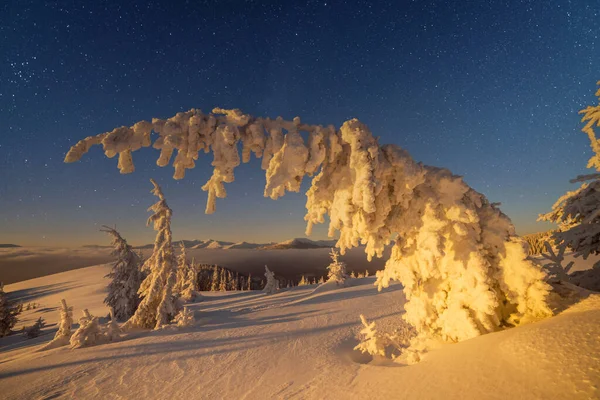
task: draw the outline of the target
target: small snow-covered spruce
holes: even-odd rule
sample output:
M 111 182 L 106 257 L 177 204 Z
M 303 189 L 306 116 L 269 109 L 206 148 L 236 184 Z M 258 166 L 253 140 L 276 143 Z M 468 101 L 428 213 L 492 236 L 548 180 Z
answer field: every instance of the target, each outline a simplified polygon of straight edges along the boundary
M 308 280 L 306 279 L 304 275 L 302 275 L 301 279 L 298 284 L 298 286 L 304 286 L 309 284 Z
M 367 277 L 369 277 L 369 271 L 367 270 L 365 270 L 364 276 Z
M 361 341 L 354 349 L 374 356 L 375 355 L 385 357 L 386 348 L 389 343 L 383 336 L 379 334 L 375 328 L 375 322 L 368 323 L 365 317 L 361 313 L 360 318 L 364 328 L 359 332 L 363 337 Z
M 142 262 L 140 255 L 136 252 L 132 248 L 116 229 L 104 225 L 101 231 L 111 235 L 113 248 L 112 255 L 116 257 L 112 270 L 106 277 L 112 279 L 108 286 L 108 293 L 104 303 L 110 308 L 114 309 L 115 317 L 120 320 L 126 320 L 134 314 L 140 302 L 138 291 L 145 276 L 144 272 L 141 270 Z
M 220 286 L 219 278 L 220 280 L 219 270 L 217 265 L 215 265 L 213 269 L 213 273 L 211 281 L 211 291 L 218 291 Z
M 149 273 L 140 286 L 139 293 L 142 299 L 134 315 L 123 325 L 124 329 L 136 328 L 157 329 L 168 324 L 178 311 L 176 299 L 173 293 L 176 277 L 176 262 L 172 243 L 171 222 L 172 212 L 167 203 L 160 187 L 155 181 L 151 179 L 154 188 L 152 192 L 160 200 L 148 209 L 154 213 L 149 218 L 147 223 L 152 224 L 157 233 L 152 255 L 145 262 L 142 269 Z
M 175 321 L 177 326 L 180 327 L 186 327 L 193 326 L 195 322 L 194 311 L 190 310 L 188 306 L 184 306 L 180 313 L 176 316 Z
M 16 324 L 18 320 L 19 308 L 12 302 L 8 299 L 7 295 L 4 291 L 4 284 L 0 281 L 0 337 L 6 336 L 10 334 L 12 329 Z
M 327 266 L 328 272 L 327 282 L 336 282 L 338 286 L 343 286 L 348 276 L 347 276 L 345 263 L 339 260 L 339 253 L 336 249 L 332 248 L 330 251 L 331 263 Z
M 227 280 L 226 273 L 225 269 L 222 268 L 220 273 L 219 280 L 219 291 L 227 291 Z
M 187 280 L 189 265 L 187 258 L 186 249 L 184 242 L 182 241 L 180 244 L 180 253 L 177 257 L 177 262 L 176 283 L 174 289 L 173 288 L 174 293 L 179 294 L 182 292 Z
M 234 182 L 234 170 L 240 163 L 249 161 L 251 153 L 262 160 L 262 167 L 266 172 L 265 196 L 275 200 L 289 191 L 299 192 L 304 176 L 313 176 L 307 195 L 306 210 L 307 236 L 314 225 L 329 220 L 328 236 L 340 235 L 336 245 L 342 253 L 363 243 L 369 260 L 374 256 L 382 257 L 386 247 L 393 239 L 395 243 L 384 270 L 378 273 L 376 284 L 380 290 L 396 280 L 401 282 L 406 300 L 404 319 L 414 326 L 419 335 L 455 342 L 497 330 L 507 325 L 527 322 L 552 315 L 546 301 L 550 286 L 544 282 L 545 275 L 527 256 L 509 218 L 484 196 L 471 188 L 458 176 L 445 169 L 427 166 L 417 162 L 403 149 L 394 145 L 380 145 L 367 126 L 356 119 L 348 120 L 339 128 L 305 124 L 297 116 L 292 122 L 281 119 L 255 118 L 240 111 L 215 108 L 210 115 L 195 109 L 180 113 L 167 120 L 157 119 L 141 122 L 82 140 L 70 149 L 64 162 L 76 162 L 94 145 L 102 144 L 108 158 L 119 154 L 118 167 L 122 173 L 133 172 L 132 152 L 151 145 L 160 151 L 158 166 L 168 165 L 176 149 L 177 153 L 173 160 L 175 180 L 183 178 L 186 169 L 194 168 L 200 150 L 213 153 L 213 174 L 202 189 L 208 192 L 207 213 L 215 212 L 216 199 L 226 197 L 224 184 Z M 308 142 L 304 142 L 301 132 L 308 132 Z M 151 131 L 159 135 L 152 144 Z M 240 142 L 243 148 L 241 158 L 238 147 Z
M 45 326 L 45 322 L 42 317 L 39 317 L 37 321 L 31 326 L 23 327 L 23 335 L 28 339 L 32 339 L 38 337 L 41 333 L 41 329 Z
M 100 327 L 99 322 L 97 317 L 91 315 L 87 309 L 83 309 L 83 316 L 79 320 L 79 327 L 73 334 L 70 339 L 70 344 L 72 348 L 77 348 L 96 345 L 102 343 L 103 336 Z
M 199 285 L 198 278 L 197 265 L 194 258 L 189 265 L 186 277 L 184 282 L 183 289 L 181 296 L 185 301 L 191 301 L 198 300 L 201 296 L 199 292 Z
M 67 345 L 69 344 L 72 335 L 73 313 L 73 307 L 67 306 L 66 300 L 62 298 L 59 309 L 60 319 L 58 326 L 58 329 L 53 339 L 41 348 L 40 350 L 47 350 Z
M 586 259 L 591 254 L 600 254 L 600 140 L 596 136 L 593 125 L 600 126 L 600 87 L 596 92 L 599 102 L 597 106 L 589 106 L 578 113 L 583 114 L 582 121 L 587 123 L 581 130 L 588 135 L 593 155 L 588 162 L 587 168 L 595 168 L 597 172 L 587 175 L 581 175 L 571 181 L 572 183 L 583 182 L 577 190 L 568 192 L 559 198 L 553 206 L 551 212 L 539 216 L 538 220 L 554 222 L 558 224 L 558 230 L 553 233 L 554 243 L 558 250 L 558 254 L 550 254 L 549 257 L 557 257 L 562 255 L 566 249 L 572 249 L 574 257 L 582 257 Z M 554 271 L 560 271 L 555 262 Z M 599 267 L 594 269 L 600 272 L 600 263 L 596 263 Z M 568 272 L 565 267 L 562 272 Z
M 247 290 L 252 290 L 252 278 L 251 274 L 249 274 L 247 280 Z
M 270 271 L 266 265 L 265 266 L 265 271 L 266 283 L 263 292 L 267 294 L 272 294 L 276 292 L 278 288 L 278 282 L 275 278 L 275 276 L 274 272 Z
M 321 276 L 318 282 L 318 284 L 322 284 L 325 283 L 325 278 L 322 276 Z
M 110 320 L 107 324 L 104 330 L 104 336 L 107 342 L 117 341 L 121 339 L 122 330 L 116 320 L 113 309 L 110 309 Z
M 357 277 L 354 271 L 353 270 L 350 274 L 351 279 L 352 278 L 356 278 Z

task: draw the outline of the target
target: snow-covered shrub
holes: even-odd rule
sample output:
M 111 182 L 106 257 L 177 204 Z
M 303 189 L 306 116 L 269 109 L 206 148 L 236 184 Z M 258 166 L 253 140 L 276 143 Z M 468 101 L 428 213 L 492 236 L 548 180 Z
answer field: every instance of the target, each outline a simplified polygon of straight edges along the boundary
M 331 263 L 327 266 L 328 272 L 327 282 L 336 282 L 338 286 L 344 286 L 345 282 L 348 277 L 346 271 L 346 267 L 345 263 L 339 260 L 339 253 L 337 250 L 332 248 L 330 251 Z
M 11 332 L 11 329 L 15 326 L 18 320 L 17 317 L 19 313 L 19 308 L 12 302 L 8 299 L 6 294 L 4 291 L 4 284 L 0 281 L 0 337 L 8 336 Z
M 264 289 L 263 287 L 263 291 L 267 294 L 271 294 L 275 293 L 278 289 L 278 282 L 275 278 L 275 276 L 274 272 L 270 271 L 266 265 L 265 266 L 265 271 L 266 283 Z
M 583 182 L 579 188 L 560 197 L 553 206 L 551 212 L 539 216 L 539 220 L 550 221 L 558 224 L 558 231 L 555 231 L 552 237 L 560 255 L 568 249 L 573 250 L 573 256 L 586 258 L 591 254 L 600 254 L 600 141 L 596 136 L 593 125 L 600 126 L 600 89 L 596 92 L 599 102 L 598 106 L 589 106 L 579 112 L 583 115 L 582 122 L 587 122 L 582 129 L 588 136 L 593 154 L 587 164 L 587 168 L 595 168 L 597 172 L 587 175 L 581 175 L 571 181 L 572 183 Z M 600 271 L 599 267 L 596 271 Z
M 383 333 L 375 329 L 375 322 L 369 323 L 363 315 L 359 315 L 364 328 L 360 331 L 361 339 L 358 345 L 353 349 L 375 356 L 387 357 L 388 355 L 394 358 L 402 354 L 406 354 L 406 350 L 410 344 L 410 340 L 414 335 L 414 331 L 405 327 L 397 330 L 391 333 Z M 413 359 L 407 359 L 407 362 L 412 363 Z
M 194 312 L 191 310 L 186 306 L 184 306 L 182 310 L 180 312 L 175 318 L 176 325 L 179 327 L 186 327 L 193 326 L 195 322 L 195 319 Z
M 102 343 L 103 337 L 97 317 L 91 315 L 87 309 L 83 309 L 83 316 L 79 320 L 79 327 L 73 334 L 70 339 L 70 344 L 72 348 L 77 348 L 96 345 Z
M 41 329 L 45 326 L 45 322 L 42 317 L 39 317 L 37 321 L 31 326 L 23 327 L 23 335 L 28 339 L 32 339 L 38 337 L 41 333 Z
M 159 135 L 153 146 L 161 151 L 157 164 L 167 166 L 174 151 L 175 180 L 183 178 L 185 170 L 194 167 L 200 150 L 213 153 L 213 174 L 202 189 L 208 192 L 207 213 L 215 212 L 216 198 L 226 197 L 224 184 L 234 181 L 234 169 L 241 163 L 237 143 L 242 142 L 242 162 L 249 161 L 251 153 L 262 160 L 262 168 L 266 170 L 265 196 L 276 199 L 289 191 L 299 192 L 304 175 L 313 176 L 306 203 L 307 235 L 311 233 L 313 225 L 329 219 L 329 236 L 340 235 L 336 245 L 343 255 L 347 249 L 364 244 L 368 259 L 382 256 L 386 246 L 396 237 L 391 256 L 383 271 L 379 271 L 376 283 L 381 290 L 393 280 L 401 281 L 407 302 L 404 318 L 414 326 L 419 335 L 454 342 L 497 330 L 511 323 L 524 322 L 552 315 L 545 301 L 550 287 L 544 282 L 545 274 L 527 258 L 522 239 L 517 238 L 509 218 L 483 196 L 449 171 L 415 162 L 406 151 L 395 145 L 380 145 L 367 127 L 355 118 L 346 122 L 339 128 L 303 124 L 297 116 L 292 122 L 281 119 L 255 118 L 236 110 L 215 109 L 208 115 L 193 109 L 165 120 L 141 121 L 129 128 L 123 127 L 81 141 L 71 148 L 65 158 L 66 163 L 76 161 L 93 146 L 101 143 L 108 158 L 119 154 L 118 167 L 122 173 L 133 172 L 131 152 L 151 145 L 152 130 Z M 300 131 L 309 132 L 306 145 Z
M 122 336 L 122 331 L 117 322 L 115 317 L 114 310 L 110 308 L 110 320 L 104 328 L 104 337 L 106 341 L 111 342 L 120 340 Z
M 104 226 L 102 230 L 111 236 L 113 248 L 112 255 L 116 257 L 116 260 L 111 271 L 107 276 L 111 281 L 108 286 L 108 294 L 104 301 L 106 305 L 114 310 L 116 319 L 126 320 L 134 314 L 140 302 L 138 291 L 145 276 L 141 269 L 142 265 L 142 260 L 138 253 L 132 248 L 116 229 Z
M 172 235 L 170 227 L 172 212 L 167 203 L 160 187 L 155 181 L 151 180 L 155 188 L 151 191 L 160 200 L 148 209 L 154 213 L 148 218 L 148 224 L 152 223 L 157 234 L 152 255 L 145 262 L 142 269 L 149 273 L 142 283 L 138 293 L 142 299 L 134 315 L 123 325 L 123 329 L 135 328 L 158 329 L 168 324 L 177 312 L 177 303 L 173 293 L 176 277 L 176 263 L 172 241 Z
M 67 345 L 70 341 L 72 335 L 73 313 L 73 307 L 67 306 L 66 300 L 62 298 L 60 305 L 59 311 L 60 315 L 59 327 L 52 341 L 51 341 L 41 348 L 41 350 L 47 350 Z

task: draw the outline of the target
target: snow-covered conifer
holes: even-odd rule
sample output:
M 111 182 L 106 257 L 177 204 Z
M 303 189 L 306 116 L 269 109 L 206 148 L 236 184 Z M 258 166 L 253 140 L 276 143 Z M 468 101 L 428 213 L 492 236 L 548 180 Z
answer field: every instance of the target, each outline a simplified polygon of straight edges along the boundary
M 142 299 L 135 313 L 124 325 L 124 329 L 135 328 L 157 329 L 168 324 L 177 312 L 177 303 L 173 293 L 176 277 L 176 263 L 172 241 L 172 236 L 170 227 L 172 212 L 167 203 L 160 187 L 155 181 L 151 180 L 154 187 L 152 192 L 160 200 L 148 209 L 154 213 L 148 218 L 148 224 L 152 223 L 157 233 L 152 255 L 144 262 L 143 269 L 149 273 L 140 286 L 139 293 Z
M 346 267 L 345 263 L 339 260 L 339 253 L 336 249 L 332 248 L 330 251 L 331 263 L 327 266 L 328 272 L 327 282 L 336 282 L 338 286 L 344 286 L 347 278 Z
M 301 279 L 298 284 L 298 286 L 304 286 L 309 284 L 309 283 L 305 276 L 303 275 L 302 275 Z
M 369 277 L 369 271 L 367 270 L 365 270 L 364 276 L 367 277 Z
M 4 291 L 4 286 L 2 282 L 0 282 L 0 337 L 6 336 L 10 333 L 12 328 L 16 325 L 17 321 L 17 315 L 19 314 L 19 310 L 17 306 L 12 302 L 8 299 L 6 294 Z
M 272 294 L 276 292 L 278 288 L 278 282 L 275 278 L 275 276 L 274 272 L 270 271 L 266 265 L 265 266 L 265 271 L 266 283 L 264 289 L 263 287 L 263 291 L 267 294 Z
M 318 284 L 321 284 L 325 283 L 325 278 L 322 276 L 321 276 L 318 281 Z
M 354 271 L 353 270 L 350 274 L 351 279 L 352 278 L 356 278 L 357 277 Z
M 221 268 L 221 271 L 219 279 L 219 291 L 227 291 L 227 276 L 226 272 L 224 268 Z
M 121 338 L 122 331 L 118 324 L 114 315 L 114 311 L 110 308 L 110 320 L 104 329 L 104 335 L 105 339 L 109 342 L 116 341 L 120 340 Z
M 220 277 L 219 270 L 217 265 L 215 265 L 213 269 L 213 272 L 211 286 L 211 291 L 218 291 L 220 287 Z
M 91 315 L 86 308 L 83 312 L 83 316 L 79 320 L 79 327 L 73 334 L 70 339 L 71 348 L 77 348 L 99 344 L 102 342 L 103 337 L 97 317 Z
M 105 226 L 101 231 L 105 232 L 111 236 L 113 248 L 112 255 L 116 257 L 112 270 L 107 276 L 111 281 L 108 286 L 108 294 L 104 301 L 106 305 L 115 310 L 115 317 L 121 320 L 126 320 L 132 316 L 139 305 L 140 299 L 138 291 L 145 276 L 141 268 L 142 264 L 142 260 L 137 252 L 135 252 L 132 248 L 116 229 Z
M 180 244 L 180 253 L 177 257 L 177 263 L 176 282 L 173 292 L 177 294 L 181 294 L 187 282 L 188 275 L 189 271 L 189 264 L 187 259 L 186 248 L 183 240 Z
M 176 316 L 175 321 L 177 326 L 180 327 L 186 327 L 193 326 L 195 322 L 195 318 L 194 313 L 192 310 L 190 310 L 188 306 L 184 306 L 180 313 Z
M 41 333 L 41 329 L 45 326 L 45 322 L 42 317 L 39 317 L 37 321 L 31 326 L 23 327 L 23 334 L 26 338 L 31 339 L 38 337 Z
M 247 281 L 247 290 L 252 290 L 252 279 L 251 274 L 248 274 Z
M 64 299 L 62 299 L 60 305 L 59 311 L 60 315 L 60 320 L 58 326 L 59 326 L 53 340 L 48 343 L 41 348 L 41 350 L 47 350 L 67 345 L 69 344 L 72 333 L 73 315 L 73 307 L 69 307 Z
M 374 256 L 382 257 L 387 244 L 396 241 L 384 270 L 378 273 L 376 285 L 381 289 L 388 286 L 392 280 L 401 281 L 407 302 L 404 317 L 420 335 L 453 342 L 497 330 L 508 324 L 522 323 L 552 315 L 545 301 L 550 287 L 544 281 L 545 275 L 527 256 L 521 239 L 517 238 L 511 221 L 492 203 L 448 170 L 427 166 L 413 160 L 406 151 L 395 145 L 380 145 L 367 126 L 356 119 L 346 121 L 339 129 L 305 124 L 297 116 L 292 122 L 281 119 L 255 118 L 236 110 L 215 109 L 208 116 L 195 109 L 180 113 L 167 120 L 155 119 L 151 123 L 143 121 L 83 140 L 72 147 L 65 158 L 66 163 L 76 161 L 94 145 L 102 144 L 108 157 L 119 155 L 119 168 L 124 174 L 133 171 L 131 152 L 152 145 L 151 132 L 155 131 L 159 136 L 152 146 L 161 151 L 157 164 L 167 166 L 175 149 L 177 154 L 173 161 L 175 179 L 182 179 L 185 169 L 193 168 L 200 150 L 213 152 L 213 175 L 202 189 L 208 192 L 207 213 L 215 212 L 215 200 L 226 196 L 224 184 L 234 181 L 234 169 L 241 163 L 237 143 L 242 142 L 242 161 L 248 161 L 251 153 L 262 158 L 262 166 L 266 171 L 265 195 L 275 200 L 289 191 L 299 191 L 304 175 L 313 176 L 306 203 L 307 235 L 314 225 L 329 220 L 329 236 L 340 235 L 336 245 L 342 253 L 363 243 L 369 260 Z M 300 132 L 309 133 L 306 145 Z
M 353 349 L 375 356 L 373 355 L 385 356 L 386 346 L 389 344 L 385 337 L 379 334 L 375 328 L 375 322 L 368 323 L 365 317 L 361 313 L 360 318 L 363 325 L 363 329 L 359 332 L 363 335 L 362 341 Z
M 187 271 L 182 284 L 181 294 L 181 298 L 186 301 L 192 301 L 197 300 L 201 296 L 199 292 L 198 275 L 195 259 L 188 265 Z
M 570 181 L 573 183 L 584 182 L 577 190 L 571 191 L 560 197 L 552 207 L 552 211 L 546 214 L 540 215 L 539 219 L 557 223 L 559 229 L 553 233 L 554 243 L 558 250 L 558 254 L 549 254 L 545 257 L 551 259 L 563 254 L 566 249 L 572 250 L 574 257 L 582 257 L 586 259 L 591 254 L 600 254 L 600 140 L 596 136 L 593 125 L 600 126 L 600 87 L 596 93 L 599 103 L 595 106 L 589 106 L 579 112 L 583 115 L 582 122 L 587 122 L 582 129 L 588 136 L 593 155 L 588 162 L 587 168 L 596 168 L 596 172 L 588 175 L 581 175 Z M 561 275 L 565 280 L 565 270 L 554 262 L 553 272 Z M 596 264 L 599 268 L 592 268 L 600 272 L 600 262 Z

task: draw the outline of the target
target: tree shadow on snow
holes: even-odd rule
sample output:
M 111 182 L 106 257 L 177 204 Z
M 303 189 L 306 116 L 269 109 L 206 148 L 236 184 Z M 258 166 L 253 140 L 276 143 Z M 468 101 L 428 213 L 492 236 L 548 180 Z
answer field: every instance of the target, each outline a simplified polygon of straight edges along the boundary
M 22 289 L 10 292 L 7 295 L 10 300 L 22 303 L 27 303 L 32 302 L 42 297 L 55 294 L 81 286 L 72 281 L 62 283 L 45 285 L 32 288 Z

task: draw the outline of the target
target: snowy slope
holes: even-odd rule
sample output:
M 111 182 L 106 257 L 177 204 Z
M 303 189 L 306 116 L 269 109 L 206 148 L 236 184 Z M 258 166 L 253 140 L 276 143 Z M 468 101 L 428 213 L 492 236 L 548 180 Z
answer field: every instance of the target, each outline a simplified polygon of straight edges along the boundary
M 259 399 L 282 398 L 315 399 L 422 398 L 429 399 L 503 399 L 510 398 L 581 399 L 598 398 L 600 383 L 600 295 L 594 294 L 557 316 L 537 323 L 483 336 L 433 351 L 420 363 L 409 367 L 390 364 L 369 364 L 369 357 L 353 351 L 361 313 L 381 327 L 397 324 L 402 313 L 403 297 L 398 284 L 378 294 L 373 286 L 374 278 L 352 279 L 352 287 L 331 291 L 320 291 L 309 285 L 267 296 L 259 292 L 206 293 L 204 301 L 193 305 L 197 322 L 194 328 L 137 333 L 122 342 L 75 350 L 63 348 L 35 353 L 36 346 L 17 337 L 0 339 L 0 391 L 6 399 L 56 398 L 201 399 Z M 42 304 L 44 318 L 55 323 L 58 315 L 53 309 L 63 296 L 75 307 L 76 318 L 85 306 L 94 314 L 103 315 L 108 311 L 102 306 L 108 266 L 94 266 L 6 286 L 7 291 Z M 32 321 L 38 315 L 30 311 L 25 316 Z M 39 340 L 38 344 L 50 338 L 49 334 Z

